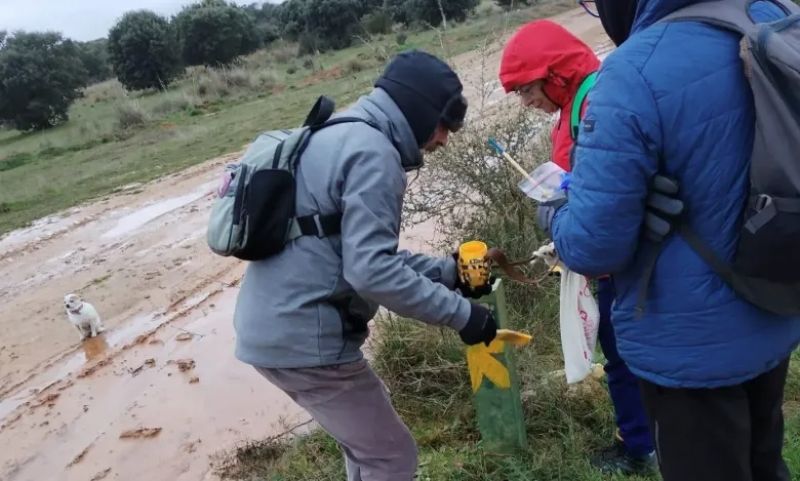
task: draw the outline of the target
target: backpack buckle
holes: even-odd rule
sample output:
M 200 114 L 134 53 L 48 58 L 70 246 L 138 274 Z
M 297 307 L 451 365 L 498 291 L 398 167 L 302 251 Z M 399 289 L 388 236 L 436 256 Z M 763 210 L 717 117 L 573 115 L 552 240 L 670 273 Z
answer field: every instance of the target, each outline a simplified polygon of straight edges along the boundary
M 752 234 L 755 234 L 773 219 L 777 214 L 777 208 L 772 197 L 766 194 L 759 194 L 756 198 L 752 206 L 755 212 L 745 223 L 744 228 Z
M 754 209 L 758 212 L 763 210 L 773 203 L 772 197 L 766 194 L 758 195 L 754 204 Z
M 322 238 L 326 236 L 326 231 L 320 219 L 320 215 L 316 214 L 318 215 L 313 215 L 313 220 L 315 224 L 317 232 L 316 234 L 318 238 Z

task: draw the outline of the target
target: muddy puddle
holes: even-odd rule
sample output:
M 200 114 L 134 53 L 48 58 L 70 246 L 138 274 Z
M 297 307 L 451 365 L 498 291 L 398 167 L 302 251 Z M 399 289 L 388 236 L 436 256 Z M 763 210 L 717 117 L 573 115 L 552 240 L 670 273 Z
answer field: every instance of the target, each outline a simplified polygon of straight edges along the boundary
M 212 191 L 212 183 L 201 186 L 198 190 L 188 194 L 159 201 L 139 209 L 119 219 L 114 227 L 101 235 L 101 239 L 109 239 L 122 236 L 133 232 L 155 219 L 180 207 L 185 206 L 193 202 L 198 200 Z

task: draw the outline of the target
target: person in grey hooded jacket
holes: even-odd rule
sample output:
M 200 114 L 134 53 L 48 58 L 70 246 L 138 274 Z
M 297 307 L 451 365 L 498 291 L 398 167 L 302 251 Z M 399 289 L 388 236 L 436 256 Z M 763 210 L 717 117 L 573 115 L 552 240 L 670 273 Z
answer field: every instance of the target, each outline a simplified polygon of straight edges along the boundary
M 407 184 L 406 172 L 422 167 L 424 153 L 446 146 L 449 133 L 461 128 L 467 108 L 459 78 L 448 65 L 430 54 L 414 50 L 395 56 L 376 83 L 374 90 L 341 115 L 366 120 L 333 125 L 315 132 L 301 157 L 296 175 L 296 216 L 342 213 L 340 234 L 326 237 L 304 236 L 288 243 L 283 251 L 266 259 L 248 264 L 235 311 L 238 359 L 249 364 L 308 411 L 320 425 L 338 441 L 344 453 L 349 481 L 404 481 L 413 479 L 417 464 L 417 451 L 413 438 L 393 408 L 384 385 L 364 360 L 361 347 L 368 335 L 367 324 L 381 305 L 400 315 L 458 331 L 465 344 L 489 343 L 496 334 L 496 323 L 489 310 L 464 298 L 479 296 L 458 281 L 454 257 L 435 258 L 398 250 L 402 203 Z

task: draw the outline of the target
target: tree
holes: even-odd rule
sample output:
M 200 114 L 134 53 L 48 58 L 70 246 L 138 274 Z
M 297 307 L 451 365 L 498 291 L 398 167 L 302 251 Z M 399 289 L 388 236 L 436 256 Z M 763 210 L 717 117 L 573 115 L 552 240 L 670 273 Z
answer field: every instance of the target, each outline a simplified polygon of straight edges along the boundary
M 150 11 L 142 10 L 126 13 L 109 32 L 108 49 L 114 72 L 119 80 L 127 89 L 136 90 L 151 88 L 164 88 L 182 72 L 176 37 L 173 29 L 166 19 Z
M 284 35 L 293 40 L 299 41 L 301 53 L 310 53 L 317 50 L 321 51 L 346 48 L 351 45 L 356 35 L 363 33 L 359 19 L 366 13 L 366 3 L 361 0 L 287 0 L 281 7 L 280 17 L 284 27 Z
M 392 18 L 388 11 L 383 9 L 376 9 L 363 17 L 361 22 L 364 30 L 370 34 L 386 34 L 391 32 L 393 23 Z
M 460 22 L 466 20 L 467 16 L 474 11 L 480 0 L 411 0 L 399 1 L 395 0 L 389 3 L 389 9 L 396 21 L 409 25 L 416 23 L 437 27 L 442 24 L 443 20 Z
M 497 5 L 507 10 L 517 7 L 529 5 L 537 0 L 494 0 Z
M 266 46 L 277 40 L 281 37 L 281 29 L 277 22 L 267 22 L 263 23 L 256 24 L 256 28 L 262 44 Z
M 282 30 L 280 22 L 280 13 L 281 5 L 266 2 L 260 5 L 254 3 L 243 8 L 255 19 L 256 29 L 263 45 L 267 45 L 280 38 L 282 34 Z
M 181 46 L 183 60 L 189 65 L 223 65 L 228 64 L 241 55 L 249 53 L 260 47 L 262 43 L 254 17 L 245 9 L 234 5 L 230 5 L 221 0 L 205 0 L 200 3 L 185 7 L 174 19 Z
M 105 39 L 99 39 L 87 42 L 81 42 L 77 43 L 79 54 L 84 67 L 87 71 L 89 83 L 95 83 L 111 78 L 113 74 L 109 58 L 108 49 L 108 41 Z
M 407 0 L 386 0 L 385 8 L 391 17 L 393 21 L 407 26 L 412 23 L 412 17 L 409 15 L 414 13 L 409 11 L 406 6 Z
M 316 50 L 340 49 L 348 47 L 352 44 L 354 36 L 361 33 L 360 18 L 366 12 L 362 11 L 364 5 L 358 0 L 309 0 L 307 7 L 306 28 L 308 33 L 320 41 Z
M 283 35 L 296 42 L 306 29 L 305 23 L 308 0 L 287 0 L 280 5 L 279 16 L 280 23 L 283 25 Z
M 53 32 L 41 33 L 18 32 L 8 38 L 4 31 L 0 43 L 0 122 L 10 124 L 20 130 L 36 130 L 48 128 L 68 119 L 68 110 L 73 101 L 81 96 L 81 89 L 86 85 L 87 75 L 80 59 L 77 47 L 72 41 L 63 39 L 61 34 Z

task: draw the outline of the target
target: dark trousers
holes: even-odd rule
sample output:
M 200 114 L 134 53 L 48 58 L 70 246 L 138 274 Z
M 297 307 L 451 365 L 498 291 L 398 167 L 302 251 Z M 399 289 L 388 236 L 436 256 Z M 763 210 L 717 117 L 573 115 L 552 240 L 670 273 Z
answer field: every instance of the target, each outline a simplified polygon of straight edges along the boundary
M 598 339 L 607 362 L 605 366 L 610 397 L 614 408 L 616 423 L 626 451 L 630 455 L 636 457 L 642 457 L 653 452 L 654 448 L 645 409 L 641 399 L 638 377 L 634 376 L 619 355 L 611 319 L 611 309 L 616 294 L 613 281 L 609 278 L 598 280 L 597 296 L 600 321 L 598 332 Z
M 784 387 L 789 363 L 788 359 L 777 367 L 750 381 L 738 385 L 713 389 L 678 389 L 666 388 L 641 380 L 642 398 L 649 413 L 662 475 L 665 481 L 789 481 L 790 475 L 782 457 L 783 433 L 783 419 L 782 408 Z

